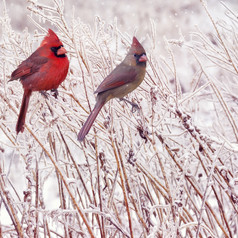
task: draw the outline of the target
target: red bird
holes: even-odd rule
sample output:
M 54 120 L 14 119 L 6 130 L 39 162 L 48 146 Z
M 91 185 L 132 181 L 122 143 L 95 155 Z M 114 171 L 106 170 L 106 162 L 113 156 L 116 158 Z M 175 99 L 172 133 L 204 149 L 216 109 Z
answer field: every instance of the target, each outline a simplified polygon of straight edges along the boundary
M 78 135 L 78 140 L 83 141 L 85 137 L 88 133 L 99 112 L 103 106 L 108 101 L 113 98 L 122 98 L 126 95 L 131 92 L 140 85 L 144 78 L 146 70 L 146 63 L 147 59 L 145 50 L 139 42 L 134 36 L 133 41 L 130 49 L 127 55 L 123 61 L 107 76 L 99 86 L 95 92 L 97 93 L 96 104 L 93 110 L 90 114 L 87 120 L 80 131 Z
M 18 66 L 16 70 L 12 73 L 10 81 L 20 79 L 23 86 L 24 92 L 20 111 L 17 122 L 16 129 L 17 134 L 24 131 L 25 119 L 30 97 L 33 91 L 41 91 L 52 90 L 56 91 L 58 87 L 65 79 L 67 75 L 69 66 L 69 61 L 66 55 L 67 52 L 63 46 L 57 35 L 50 29 L 49 29 L 47 34 L 41 43 L 40 47 L 30 56 Z

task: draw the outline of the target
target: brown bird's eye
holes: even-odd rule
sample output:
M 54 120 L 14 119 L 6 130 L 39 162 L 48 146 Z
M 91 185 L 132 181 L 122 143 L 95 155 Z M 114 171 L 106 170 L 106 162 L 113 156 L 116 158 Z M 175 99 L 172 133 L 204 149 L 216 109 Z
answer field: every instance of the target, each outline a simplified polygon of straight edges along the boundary
M 137 58 L 139 56 L 137 54 L 133 54 L 135 55 L 133 56 Z

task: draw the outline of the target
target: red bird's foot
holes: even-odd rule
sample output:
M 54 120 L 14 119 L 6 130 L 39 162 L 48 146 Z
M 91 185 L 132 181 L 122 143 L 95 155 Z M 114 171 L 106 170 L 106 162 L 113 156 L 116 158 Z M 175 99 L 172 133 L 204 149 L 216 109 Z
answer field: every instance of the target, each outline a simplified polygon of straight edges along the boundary
M 46 91 L 42 91 L 44 90 L 40 91 L 41 95 L 45 97 L 47 100 L 49 98 L 50 94 Z M 51 92 L 53 92 L 52 96 L 53 96 L 57 99 L 58 94 L 59 94 L 57 89 L 52 89 Z
M 47 35 L 44 38 L 39 47 L 26 59 L 19 64 L 17 68 L 12 72 L 10 81 L 20 79 L 23 86 L 24 92 L 22 103 L 16 127 L 16 133 L 23 132 L 29 100 L 31 95 L 32 91 L 38 91 L 47 99 L 49 98 L 49 94 L 44 90 L 56 89 L 65 79 L 67 75 L 69 66 L 69 61 L 66 54 L 67 53 L 62 43 L 57 36 L 50 28 Z M 56 91 L 53 97 L 57 97 L 58 93 Z
M 40 94 L 47 99 L 49 98 L 49 93 L 45 91 L 41 90 L 43 91 L 40 91 Z
M 124 101 L 128 103 L 132 106 L 132 109 L 131 110 L 133 114 L 137 109 L 139 112 L 140 109 L 138 105 L 137 104 L 130 101 L 124 98 L 121 98 L 120 101 Z
M 59 94 L 57 89 L 53 89 L 50 91 L 54 93 L 52 94 L 57 100 L 58 94 Z

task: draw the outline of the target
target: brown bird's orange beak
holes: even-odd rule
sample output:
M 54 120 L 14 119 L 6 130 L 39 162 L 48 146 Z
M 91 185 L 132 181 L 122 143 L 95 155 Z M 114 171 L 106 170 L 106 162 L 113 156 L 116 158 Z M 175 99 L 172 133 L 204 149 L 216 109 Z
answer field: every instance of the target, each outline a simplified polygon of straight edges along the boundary
M 148 59 L 146 55 L 144 54 L 139 58 L 139 62 L 146 62 Z
M 62 55 L 67 53 L 66 49 L 62 46 L 61 48 L 57 50 L 57 55 Z

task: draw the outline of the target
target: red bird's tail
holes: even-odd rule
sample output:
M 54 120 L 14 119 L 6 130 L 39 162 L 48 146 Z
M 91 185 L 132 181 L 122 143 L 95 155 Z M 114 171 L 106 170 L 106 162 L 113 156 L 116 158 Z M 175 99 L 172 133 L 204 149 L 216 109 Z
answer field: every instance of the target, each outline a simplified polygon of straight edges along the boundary
M 83 141 L 85 137 L 88 133 L 92 125 L 101 109 L 105 103 L 105 101 L 99 100 L 96 103 L 96 104 L 93 110 L 90 114 L 87 120 L 84 124 L 79 133 L 78 134 L 78 139 L 79 141 Z
M 19 132 L 23 132 L 24 130 L 25 119 L 26 115 L 29 102 L 29 101 L 32 91 L 26 90 L 28 91 L 24 91 L 24 93 L 21 106 L 20 112 L 18 117 L 17 126 L 16 124 L 16 129 L 17 135 Z

